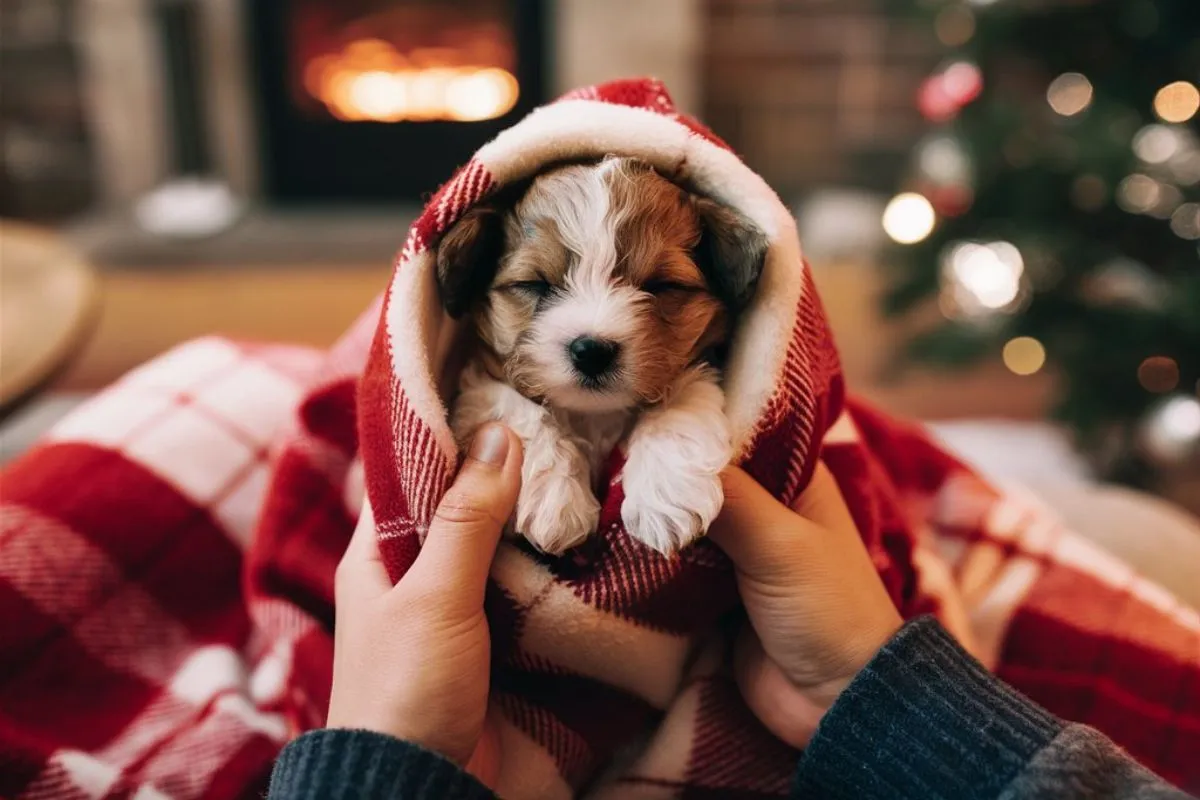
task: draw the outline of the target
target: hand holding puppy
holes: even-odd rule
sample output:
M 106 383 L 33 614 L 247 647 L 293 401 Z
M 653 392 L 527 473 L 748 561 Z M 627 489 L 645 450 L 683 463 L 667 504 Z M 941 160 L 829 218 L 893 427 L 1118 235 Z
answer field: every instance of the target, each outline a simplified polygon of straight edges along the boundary
M 479 430 L 457 479 L 440 504 L 418 558 L 402 579 L 393 586 L 380 558 L 373 515 L 367 503 L 335 577 L 336 615 L 333 682 L 327 726 L 372 730 L 412 742 L 456 761 L 485 783 L 493 783 L 499 771 L 498 739 L 486 716 L 489 689 L 490 637 L 483 605 L 487 577 L 503 525 L 516 505 L 523 453 L 519 439 L 504 427 L 492 424 Z
M 710 538 L 728 554 L 736 567 L 739 590 L 752 625 L 742 633 L 736 652 L 735 673 L 742 695 L 757 718 L 780 739 L 795 747 L 805 747 L 821 719 L 845 687 L 903 624 L 881 581 L 830 471 L 820 463 L 809 486 L 791 510 L 777 501 L 742 470 L 732 468 L 724 473 L 724 509 L 710 530 Z

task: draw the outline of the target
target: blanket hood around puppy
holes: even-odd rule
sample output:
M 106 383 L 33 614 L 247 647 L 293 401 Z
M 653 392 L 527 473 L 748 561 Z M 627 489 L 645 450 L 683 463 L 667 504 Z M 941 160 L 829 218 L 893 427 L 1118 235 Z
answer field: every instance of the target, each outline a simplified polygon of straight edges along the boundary
M 780 498 L 789 502 L 806 483 L 815 462 L 813 448 L 842 406 L 842 383 L 839 365 L 801 252 L 793 216 L 769 186 L 704 125 L 676 110 L 664 86 L 654 79 L 617 81 L 572 92 L 531 114 L 486 145 L 431 198 L 412 228 L 396 263 L 359 402 L 368 488 L 383 535 L 417 543 L 458 460 L 457 449 L 447 423 L 446 399 L 455 384 L 448 368 L 460 328 L 440 308 L 434 277 L 433 250 L 439 238 L 471 207 L 505 186 L 527 179 L 557 163 L 616 155 L 640 158 L 671 180 L 740 211 L 766 234 L 770 244 L 754 302 L 741 318 L 723 380 L 736 451 L 747 457 L 747 468 Z M 416 551 L 398 544 L 384 550 L 390 568 L 397 576 Z M 407 474 L 407 464 L 421 464 L 421 478 Z M 400 436 L 378 435 L 397 430 Z

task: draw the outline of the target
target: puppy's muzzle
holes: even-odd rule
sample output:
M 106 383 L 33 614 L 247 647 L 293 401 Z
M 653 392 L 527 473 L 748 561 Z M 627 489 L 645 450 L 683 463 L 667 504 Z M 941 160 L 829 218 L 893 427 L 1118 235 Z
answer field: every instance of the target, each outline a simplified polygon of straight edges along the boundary
M 614 368 L 619 351 L 619 344 L 610 340 L 600 339 L 587 336 L 582 336 L 571 341 L 567 348 L 573 368 L 585 379 L 593 381 L 603 378 Z

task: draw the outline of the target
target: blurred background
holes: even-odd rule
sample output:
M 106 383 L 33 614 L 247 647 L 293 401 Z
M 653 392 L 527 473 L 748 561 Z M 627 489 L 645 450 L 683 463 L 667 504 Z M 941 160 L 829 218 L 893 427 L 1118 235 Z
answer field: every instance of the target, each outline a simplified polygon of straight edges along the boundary
M 794 207 L 852 387 L 896 413 L 935 422 L 938 433 L 991 473 L 1051 491 L 1109 481 L 1135 486 L 1200 513 L 1200 5 L 1193 0 L 189 0 L 3 0 L 0 9 L 0 256 L 3 270 L 2 452 L 10 457 L 63 409 L 174 343 L 209 332 L 328 345 L 382 287 L 394 252 L 422 201 L 468 154 L 531 108 L 574 86 L 647 73 L 664 79 L 682 109 L 701 115 Z M 1065 490 L 1056 502 L 1097 508 L 1094 492 Z

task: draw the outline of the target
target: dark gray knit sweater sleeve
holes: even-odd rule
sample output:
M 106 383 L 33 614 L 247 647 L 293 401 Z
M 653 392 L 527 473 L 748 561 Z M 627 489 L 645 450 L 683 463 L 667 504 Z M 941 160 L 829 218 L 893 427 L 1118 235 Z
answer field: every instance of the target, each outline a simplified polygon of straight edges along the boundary
M 828 712 L 801 760 L 794 779 L 793 797 L 868 800 L 876 798 L 1024 800 L 1028 799 L 1083 800 L 1184 798 L 1094 730 L 1062 722 L 991 675 L 932 618 L 922 618 L 906 624 L 854 680 Z
M 305 733 L 287 745 L 276 759 L 267 800 L 472 800 L 495 799 L 493 793 L 456 765 L 439 755 L 383 734 L 362 730 L 321 729 Z
M 1136 800 L 1184 800 L 1188 795 L 1166 783 L 1131 758 L 1100 732 L 1084 725 L 1070 725 L 1038 753 L 1000 796 L 1000 800 L 1058 800 L 1062 798 L 1132 798 Z

